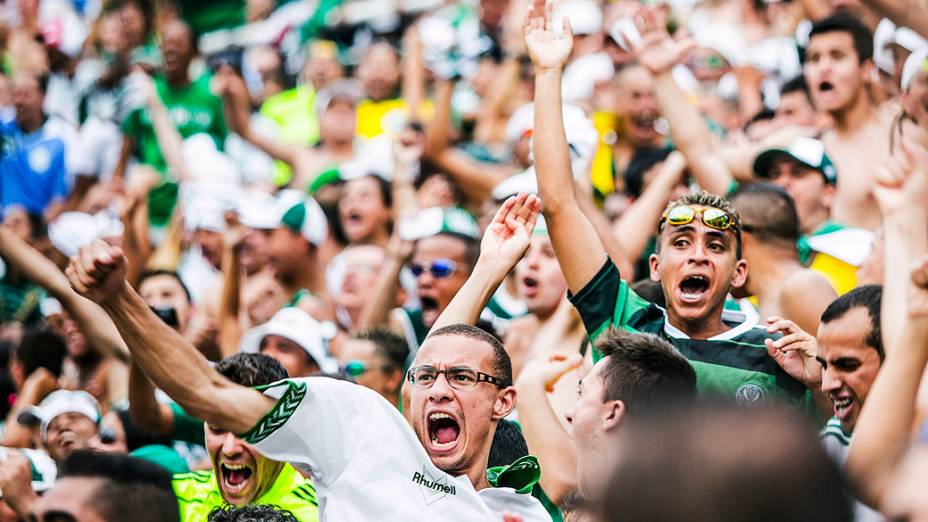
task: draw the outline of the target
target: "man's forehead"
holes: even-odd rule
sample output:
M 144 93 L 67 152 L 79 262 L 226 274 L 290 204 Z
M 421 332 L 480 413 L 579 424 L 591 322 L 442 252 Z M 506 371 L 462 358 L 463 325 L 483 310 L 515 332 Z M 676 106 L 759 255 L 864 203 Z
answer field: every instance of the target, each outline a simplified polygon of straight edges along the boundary
M 854 307 L 846 312 L 843 316 L 826 323 L 821 324 L 818 334 L 818 342 L 821 352 L 826 352 L 829 358 L 840 351 L 844 352 L 862 350 L 876 350 L 867 344 L 867 340 L 872 328 L 871 320 L 867 309 L 863 307 Z
M 413 366 L 421 366 L 426 365 L 438 368 L 448 368 L 458 366 L 465 366 L 477 369 L 489 369 L 492 353 L 492 348 L 484 342 L 464 336 L 442 335 L 427 338 L 417 352 Z

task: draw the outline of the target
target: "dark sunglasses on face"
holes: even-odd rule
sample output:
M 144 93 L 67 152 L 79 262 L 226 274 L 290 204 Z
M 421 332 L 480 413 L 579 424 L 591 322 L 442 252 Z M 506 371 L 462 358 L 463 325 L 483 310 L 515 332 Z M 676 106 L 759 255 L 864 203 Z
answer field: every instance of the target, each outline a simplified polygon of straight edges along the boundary
M 688 224 L 694 221 L 697 216 L 701 216 L 702 223 L 711 228 L 722 231 L 731 229 L 738 230 L 738 225 L 729 213 L 721 209 L 713 207 L 709 207 L 697 208 L 693 206 L 685 205 L 679 205 L 666 210 L 660 221 L 659 230 L 662 230 L 665 223 L 668 223 L 674 226 L 680 226 Z
M 449 259 L 436 259 L 429 263 L 410 262 L 408 266 L 414 276 L 418 277 L 427 271 L 434 277 L 439 279 L 449 277 L 455 273 L 457 267 L 455 262 Z

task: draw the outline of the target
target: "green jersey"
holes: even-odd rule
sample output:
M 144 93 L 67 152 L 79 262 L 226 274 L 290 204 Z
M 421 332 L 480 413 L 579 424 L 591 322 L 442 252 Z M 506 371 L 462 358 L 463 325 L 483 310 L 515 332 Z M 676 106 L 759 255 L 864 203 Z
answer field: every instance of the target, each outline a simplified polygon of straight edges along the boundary
M 758 404 L 780 402 L 814 408 L 810 394 L 804 385 L 790 376 L 768 355 L 764 341 L 769 336 L 756 320 L 732 310 L 723 311 L 722 319 L 731 329 L 709 339 L 703 340 L 692 339 L 667 321 L 666 310 L 639 297 L 619 276 L 619 271 L 609 259 L 596 276 L 577 295 L 569 295 L 570 300 L 578 310 L 592 341 L 612 325 L 633 332 L 656 334 L 672 344 L 693 364 L 700 393 L 718 395 L 735 400 L 740 404 Z M 594 359 L 598 360 L 602 356 L 594 351 Z
M 172 121 L 183 138 L 187 138 L 195 134 L 202 133 L 208 134 L 215 141 L 217 148 L 221 149 L 228 133 L 223 115 L 222 101 L 209 90 L 210 75 L 202 75 L 184 88 L 173 88 L 160 76 L 154 79 L 157 92 L 169 112 Z M 140 162 L 151 166 L 161 172 L 165 172 L 167 167 L 156 138 L 148 108 L 138 108 L 129 113 L 122 124 L 123 133 L 135 140 L 135 152 Z
M 271 488 L 259 497 L 252 501 L 252 505 L 271 505 L 289 511 L 301 522 L 318 522 L 318 505 L 315 488 L 310 480 L 305 478 L 289 464 L 285 464 Z M 228 505 L 222 497 L 214 471 L 208 470 L 174 475 L 173 486 L 179 505 L 181 522 L 201 522 L 207 520 L 209 513 L 214 510 Z

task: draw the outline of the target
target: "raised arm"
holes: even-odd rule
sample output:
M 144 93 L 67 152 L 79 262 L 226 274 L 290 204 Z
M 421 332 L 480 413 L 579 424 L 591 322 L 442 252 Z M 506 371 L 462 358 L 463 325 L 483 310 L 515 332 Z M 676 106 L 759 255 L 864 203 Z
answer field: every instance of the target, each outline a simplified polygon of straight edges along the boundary
M 138 365 L 133 363 L 130 367 L 128 392 L 129 404 L 129 412 L 132 418 L 139 426 L 160 436 L 172 436 L 174 429 L 174 414 L 170 407 L 157 401 L 154 387 Z
M 157 142 L 168 166 L 174 173 L 178 181 L 182 182 L 191 179 L 190 173 L 186 162 L 183 156 L 183 139 L 172 121 L 168 110 L 158 94 L 153 81 L 145 72 L 135 72 L 132 77 L 132 81 L 142 90 L 152 121 L 152 126 L 154 130 Z
M 217 73 L 216 79 L 223 101 L 225 116 L 232 130 L 270 156 L 289 165 L 294 171 L 294 175 L 307 174 L 313 175 L 317 173 L 301 172 L 309 168 L 310 159 L 308 150 L 299 145 L 285 143 L 279 140 L 270 138 L 254 131 L 250 122 L 250 103 L 247 88 L 243 79 L 230 68 L 221 68 Z
M 635 23 L 641 33 L 641 42 L 633 47 L 638 59 L 654 75 L 656 96 L 663 116 L 670 122 L 671 137 L 675 145 L 685 157 L 691 173 L 701 188 L 719 195 L 726 195 L 730 187 L 733 177 L 722 157 L 717 151 L 710 133 L 701 114 L 674 80 L 671 71 L 696 44 L 692 39 L 674 40 L 667 32 L 663 15 L 657 9 L 642 9 L 635 18 Z M 634 43 L 636 39 L 630 38 L 626 40 Z
M 576 489 L 576 456 L 570 439 L 549 401 L 548 395 L 560 379 L 580 366 L 584 360 L 580 354 L 563 354 L 553 353 L 537 358 L 526 365 L 516 381 L 519 404 L 519 419 L 530 453 L 538 458 L 542 471 L 540 483 L 546 495 L 558 505 L 572 490 Z
M 905 322 L 905 314 L 896 309 L 901 304 L 904 308 L 908 282 L 898 274 L 905 274 L 910 268 L 928 249 L 925 225 L 928 215 L 923 203 L 928 197 L 928 151 L 914 143 L 903 141 L 901 149 L 881 167 L 874 192 L 883 217 L 884 249 L 884 277 L 882 306 L 882 334 L 887 350 L 899 345 L 897 341 Z
M 576 293 L 583 289 L 602 267 L 607 257 L 606 251 L 593 226 L 581 210 L 576 196 L 563 121 L 561 91 L 562 70 L 571 52 L 572 36 L 566 17 L 564 19 L 564 33 L 558 37 L 553 27 L 553 3 L 545 4 L 544 0 L 533 0 L 524 20 L 524 38 L 535 70 L 535 88 L 533 149 L 540 196 L 544 202 L 543 211 L 554 248 L 571 292 Z
M 928 0 L 862 0 L 863 3 L 881 15 L 888 18 L 898 25 L 909 27 L 924 37 L 928 37 Z
M 0 226 L 0 254 L 11 266 L 15 266 L 24 276 L 45 289 L 54 297 L 59 300 L 64 308 L 71 314 L 90 344 L 106 355 L 116 357 L 123 361 L 128 361 L 128 349 L 113 324 L 99 306 L 76 293 L 68 283 L 68 279 L 54 263 L 30 245 L 23 241 L 7 228 Z
M 860 499 L 877 508 L 882 507 L 891 476 L 911 445 L 913 425 L 916 417 L 916 398 L 921 377 L 928 361 L 928 257 L 924 257 L 912 272 L 908 286 L 908 307 L 898 306 L 894 312 L 904 313 L 906 320 L 902 331 L 892 347 L 887 346 L 886 357 L 866 400 L 856 425 L 846 464 L 846 471 L 858 487 Z M 905 279 L 901 273 L 894 276 Z
M 241 263 L 241 253 L 247 231 L 236 219 L 227 218 L 227 227 L 223 235 L 223 250 L 222 262 L 223 284 L 218 311 L 219 348 L 223 358 L 233 355 L 237 352 L 239 342 L 242 332 L 242 326 L 240 321 L 242 276 Z
M 82 248 L 78 256 L 73 257 L 66 272 L 71 285 L 78 293 L 100 305 L 112 319 L 133 355 L 133 359 L 153 382 L 193 415 L 217 427 L 238 433 L 245 433 L 260 421 L 274 406 L 274 401 L 255 390 L 234 384 L 223 377 L 211 367 L 206 359 L 178 333 L 161 321 L 125 280 L 126 262 L 120 249 L 98 240 L 91 245 Z
M 476 324 L 482 311 L 498 287 L 527 250 L 540 207 L 540 200 L 534 195 L 523 194 L 508 198 L 498 211 L 485 232 L 481 242 L 480 255 L 470 276 L 433 325 L 432 330 L 454 324 Z

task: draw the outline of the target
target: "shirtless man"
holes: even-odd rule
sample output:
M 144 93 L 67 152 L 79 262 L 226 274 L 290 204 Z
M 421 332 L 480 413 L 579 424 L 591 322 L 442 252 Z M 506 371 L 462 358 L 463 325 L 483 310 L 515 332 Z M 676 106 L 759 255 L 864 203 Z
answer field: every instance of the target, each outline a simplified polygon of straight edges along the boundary
M 812 28 L 805 67 L 805 76 L 817 109 L 831 117 L 834 123 L 833 128 L 822 137 L 829 155 L 833 159 L 840 174 L 832 212 L 832 218 L 839 222 L 869 230 L 877 228 L 880 223 L 879 210 L 873 195 L 874 177 L 878 167 L 888 157 L 890 121 L 882 115 L 868 94 L 872 68 L 872 33 L 859 20 L 843 15 L 835 15 L 817 22 Z
M 793 201 L 785 190 L 772 184 L 753 184 L 742 189 L 732 197 L 732 205 L 738 212 L 742 220 L 743 255 L 750 268 L 746 283 L 741 289 L 758 298 L 760 316 L 764 318 L 785 318 L 796 323 L 807 332 L 817 331 L 822 312 L 837 296 L 828 281 L 820 274 L 801 265 L 796 245 L 800 234 L 799 218 Z

